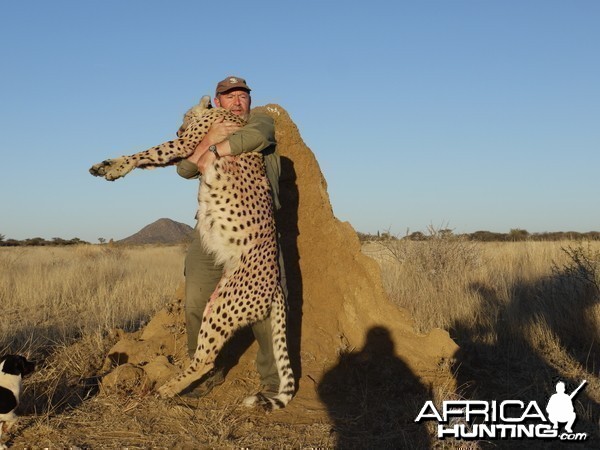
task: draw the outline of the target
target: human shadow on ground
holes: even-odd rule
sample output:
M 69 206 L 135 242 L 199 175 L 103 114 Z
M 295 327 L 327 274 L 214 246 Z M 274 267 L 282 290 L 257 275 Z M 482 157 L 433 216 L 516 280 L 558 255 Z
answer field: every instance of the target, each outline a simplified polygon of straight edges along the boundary
M 382 326 L 377 326 L 370 329 L 367 333 L 365 345 L 361 350 L 340 355 L 337 364 L 324 375 L 318 386 L 318 393 L 321 400 L 326 406 L 336 434 L 338 449 L 366 448 L 381 449 L 425 449 L 430 447 L 430 439 L 424 424 L 420 424 L 413 422 L 426 401 L 432 399 L 432 393 L 418 379 L 407 365 L 395 355 L 394 345 L 388 329 Z
M 556 391 L 556 382 L 566 382 L 566 392 L 571 393 L 581 384 L 583 375 L 576 375 L 566 362 L 568 359 L 596 377 L 600 359 L 597 337 L 598 329 L 590 312 L 600 301 L 597 290 L 569 275 L 566 271 L 556 270 L 553 275 L 533 282 L 521 282 L 510 287 L 508 301 L 500 296 L 496 290 L 479 282 L 469 287 L 481 300 L 478 310 L 473 311 L 473 316 L 484 319 L 455 321 L 450 330 L 451 336 L 460 347 L 455 356 L 455 372 L 460 394 L 467 399 L 492 401 L 517 400 L 525 402 L 536 401 L 544 413 L 550 396 Z M 572 401 L 578 417 L 573 431 L 589 433 L 587 441 L 579 444 L 581 449 L 600 439 L 598 425 L 600 406 L 583 388 Z M 563 443 L 557 440 L 553 442 L 529 439 L 521 440 L 496 440 L 489 442 L 489 448 L 556 448 L 562 448 Z

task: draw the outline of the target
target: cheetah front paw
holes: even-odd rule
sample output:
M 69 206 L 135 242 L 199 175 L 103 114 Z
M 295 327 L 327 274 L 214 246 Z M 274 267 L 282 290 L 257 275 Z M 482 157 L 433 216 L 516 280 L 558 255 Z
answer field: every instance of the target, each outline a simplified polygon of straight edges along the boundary
M 129 158 L 121 157 L 122 158 L 109 159 L 94 165 L 88 170 L 92 175 L 104 177 L 107 181 L 113 181 L 124 176 L 135 168 L 135 166 Z

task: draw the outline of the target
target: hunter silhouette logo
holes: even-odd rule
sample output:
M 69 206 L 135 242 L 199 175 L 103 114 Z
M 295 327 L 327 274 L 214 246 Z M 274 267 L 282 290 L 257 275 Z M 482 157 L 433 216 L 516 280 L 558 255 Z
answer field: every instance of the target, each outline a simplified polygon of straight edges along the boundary
M 573 434 L 572 427 L 576 419 L 576 416 L 573 405 L 572 400 L 575 396 L 584 386 L 587 382 L 587 380 L 583 380 L 583 382 L 569 395 L 565 393 L 565 383 L 561 381 L 556 384 L 556 393 L 550 397 L 546 410 L 548 414 L 548 418 L 553 424 L 553 429 L 558 429 L 558 422 L 565 423 L 565 431 Z
M 445 400 L 438 411 L 432 400 L 426 402 L 414 421 L 437 420 L 437 437 L 442 440 L 448 438 L 471 440 L 482 439 L 558 439 L 562 441 L 585 441 L 588 437 L 587 432 L 574 433 L 572 428 L 577 417 L 573 405 L 573 399 L 588 382 L 584 380 L 570 395 L 565 392 L 566 388 L 565 383 L 560 380 L 556 385 L 556 393 L 551 395 L 544 412 L 535 400 L 524 402 L 520 400 L 487 401 L 481 400 Z M 559 431 L 560 423 L 564 423 L 564 432 Z

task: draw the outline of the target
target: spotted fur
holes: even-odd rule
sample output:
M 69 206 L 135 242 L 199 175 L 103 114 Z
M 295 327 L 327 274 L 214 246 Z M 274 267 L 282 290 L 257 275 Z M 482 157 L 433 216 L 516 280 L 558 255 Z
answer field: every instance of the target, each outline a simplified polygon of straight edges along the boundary
M 213 368 L 216 357 L 227 340 L 240 328 L 271 317 L 273 346 L 280 382 L 278 394 L 272 398 L 260 394 L 246 398 L 244 404 L 248 406 L 259 405 L 269 410 L 285 407 L 294 395 L 295 385 L 287 349 L 285 298 L 279 280 L 278 249 L 271 193 L 262 154 L 254 151 L 236 156 L 218 158 L 203 174 L 198 197 L 199 203 L 198 228 L 206 247 L 224 267 L 223 275 L 209 301 L 205 310 L 198 338 L 198 346 L 188 367 L 180 374 L 159 388 L 158 392 L 164 398 L 173 397 Z M 210 99 L 204 96 L 200 103 L 184 115 L 184 123 L 178 133 L 180 138 L 136 154 L 102 162 L 93 166 L 89 172 L 112 181 L 123 176 L 136 167 L 168 165 L 191 154 L 216 119 L 221 117 L 243 125 L 242 119 L 222 108 L 209 109 Z
M 200 141 L 204 138 L 213 122 L 220 117 L 240 125 L 245 125 L 245 121 L 241 118 L 222 108 L 211 108 L 210 96 L 203 96 L 199 104 L 190 109 L 185 115 L 183 123 L 178 132 L 178 139 L 170 141 L 133 155 L 106 160 L 92 166 L 89 171 L 93 176 L 101 176 L 108 180 L 113 181 L 124 176 L 135 168 L 142 168 L 171 165 L 191 155 Z

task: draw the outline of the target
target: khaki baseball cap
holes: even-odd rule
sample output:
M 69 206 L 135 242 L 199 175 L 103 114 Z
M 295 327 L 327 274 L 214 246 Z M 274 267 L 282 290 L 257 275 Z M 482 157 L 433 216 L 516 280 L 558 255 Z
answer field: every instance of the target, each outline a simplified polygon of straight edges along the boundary
M 251 91 L 250 87 L 249 87 L 244 79 L 239 77 L 234 76 L 230 76 L 219 82 L 216 88 L 216 95 L 221 94 L 233 89 L 243 89 L 248 91 Z

